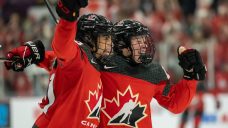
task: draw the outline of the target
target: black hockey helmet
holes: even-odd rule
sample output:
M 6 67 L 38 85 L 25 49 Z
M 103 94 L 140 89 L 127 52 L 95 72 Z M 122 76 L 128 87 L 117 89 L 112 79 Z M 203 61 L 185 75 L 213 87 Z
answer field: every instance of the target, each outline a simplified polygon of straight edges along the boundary
M 108 19 L 101 15 L 93 14 L 85 14 L 80 17 L 78 21 L 76 40 L 80 41 L 86 44 L 91 48 L 93 48 L 95 47 L 97 51 L 97 39 L 98 35 L 102 34 L 105 35 L 111 35 L 112 33 L 112 29 L 113 25 L 111 21 L 108 20 Z
M 147 48 L 145 49 L 147 50 L 142 53 L 140 53 L 140 57 L 139 58 L 142 64 L 147 64 L 151 62 L 152 62 L 153 58 L 155 52 L 154 41 L 152 37 L 151 33 L 148 27 L 145 26 L 141 23 L 137 21 L 128 19 L 124 19 L 126 20 L 122 20 L 114 24 L 113 33 L 115 37 L 114 38 L 114 51 L 121 55 L 123 55 L 122 50 L 124 48 L 128 48 L 132 51 L 134 50 L 131 46 L 131 38 L 135 36 L 145 36 L 145 41 Z M 124 57 L 131 60 L 134 62 L 135 62 L 132 58 L 132 56 L 128 57 Z

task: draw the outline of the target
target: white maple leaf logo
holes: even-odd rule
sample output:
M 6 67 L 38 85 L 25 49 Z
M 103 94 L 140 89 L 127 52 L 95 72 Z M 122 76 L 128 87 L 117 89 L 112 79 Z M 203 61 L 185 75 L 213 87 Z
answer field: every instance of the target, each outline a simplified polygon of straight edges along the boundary
M 103 87 L 102 89 L 102 83 L 100 83 L 102 82 L 98 83 L 97 90 L 93 91 L 89 91 L 89 95 L 87 100 L 85 100 L 85 102 L 87 106 L 88 110 L 89 108 L 90 114 L 88 116 L 88 118 L 97 119 L 99 120 L 100 118 L 100 112 L 103 95 L 102 92 Z
M 104 98 L 104 105 L 101 109 L 102 112 L 110 119 L 108 125 L 118 125 L 132 127 L 138 127 L 137 124 L 139 122 L 147 116 L 147 115 L 145 112 L 147 105 L 142 105 L 140 101 L 138 101 L 139 94 L 133 94 L 130 84 L 127 89 L 122 93 L 121 92 L 117 90 L 117 98 L 113 97 L 112 99 L 108 99 Z

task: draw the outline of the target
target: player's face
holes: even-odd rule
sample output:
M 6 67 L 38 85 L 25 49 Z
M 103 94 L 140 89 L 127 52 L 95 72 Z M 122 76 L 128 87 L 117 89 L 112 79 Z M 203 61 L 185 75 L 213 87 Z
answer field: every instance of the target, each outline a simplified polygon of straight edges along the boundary
M 98 58 L 103 56 L 107 56 L 112 54 L 112 45 L 113 47 L 112 40 L 112 36 L 110 35 L 99 35 L 97 39 L 97 48 L 98 48 L 96 53 L 96 57 Z
M 146 54 L 147 48 L 148 46 L 146 42 L 146 36 L 142 35 L 143 36 L 135 36 L 131 38 L 131 43 L 132 53 L 132 57 L 136 63 L 142 63 L 140 59 L 140 57 L 142 54 Z

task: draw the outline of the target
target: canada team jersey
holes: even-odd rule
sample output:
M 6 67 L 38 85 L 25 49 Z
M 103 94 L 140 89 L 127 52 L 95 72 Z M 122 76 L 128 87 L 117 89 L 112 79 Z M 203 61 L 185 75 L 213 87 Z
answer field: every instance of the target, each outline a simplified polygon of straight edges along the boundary
M 52 45 L 54 51 L 53 56 L 57 56 L 57 67 L 51 70 L 49 84 L 47 93 L 46 97 L 44 97 L 40 106 L 43 110 L 43 114 L 39 117 L 35 123 L 39 128 L 82 128 L 94 128 L 98 127 L 99 121 L 100 111 L 102 99 L 102 84 L 100 78 L 100 74 L 98 70 L 93 66 L 89 60 L 94 58 L 89 58 L 87 53 L 79 47 L 80 42 L 78 45 L 74 40 L 76 32 L 75 28 L 77 22 L 69 22 L 64 20 L 60 20 L 56 28 Z M 50 65 L 43 60 L 44 65 L 40 64 L 40 66 Z M 44 59 L 51 59 L 48 57 Z
M 104 71 L 101 72 L 101 77 L 103 85 L 103 96 L 104 96 L 102 104 L 100 121 L 101 119 L 100 128 L 152 128 L 152 116 L 151 118 L 152 111 L 150 105 L 153 98 L 157 100 L 159 104 L 174 113 L 179 113 L 183 111 L 187 107 L 195 93 L 196 87 L 196 80 L 181 80 L 178 84 L 171 86 L 169 83 L 169 76 L 161 66 L 157 64 L 153 64 L 146 66 L 139 65 L 137 66 L 132 66 L 130 65 L 120 57 L 117 56 L 111 59 L 116 63 L 117 66 L 104 66 Z

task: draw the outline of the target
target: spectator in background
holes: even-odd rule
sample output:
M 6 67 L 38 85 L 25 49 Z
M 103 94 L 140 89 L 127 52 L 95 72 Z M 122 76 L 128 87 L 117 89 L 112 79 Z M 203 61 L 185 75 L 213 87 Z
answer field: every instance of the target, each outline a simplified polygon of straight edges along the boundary
M 25 39 L 23 39 L 24 35 L 22 30 L 24 29 L 21 26 L 21 20 L 18 14 L 16 13 L 12 13 L 14 14 L 10 15 L 10 19 L 8 23 L 6 24 L 1 24 L 5 26 L 2 29 L 1 44 L 3 45 L 3 49 L 4 55 L 6 51 L 21 44 L 17 44 Z M 4 79 L 5 91 L 8 96 L 31 96 L 32 94 L 32 87 L 30 82 L 28 78 L 26 73 L 22 72 L 23 73 L 16 74 L 12 72 L 9 72 L 4 70 Z M 21 77 L 18 77 L 19 76 Z
M 51 30 L 52 30 L 53 25 L 50 25 L 51 23 L 47 17 L 40 20 L 35 19 L 34 16 L 29 15 L 25 18 L 21 16 L 20 12 L 18 13 L 11 13 L 11 11 L 9 15 L 10 19 L 6 20 L 8 18 L 1 17 L 0 20 L 0 42 L 2 46 L 2 51 L 4 55 L 11 49 L 20 45 L 22 45 L 17 42 L 24 42 L 24 40 L 29 40 L 36 39 L 38 38 L 43 40 L 46 42 L 50 42 L 50 40 L 53 34 Z M 34 94 L 35 94 L 30 80 L 27 75 L 29 75 L 25 72 L 19 73 L 8 72 L 4 70 L 3 71 L 3 76 L 5 91 L 8 97 L 9 96 L 30 96 Z M 50 45 L 46 43 L 45 44 L 46 48 L 50 50 Z M 12 2 L 8 1 L 8 4 Z M 5 12 L 3 13 L 7 13 L 9 12 Z M 20 77 L 17 76 L 19 75 Z
M 204 83 L 202 82 L 200 82 L 197 87 L 197 92 L 195 96 L 192 101 L 192 102 L 182 115 L 180 126 L 180 128 L 185 128 L 186 125 L 188 120 L 190 119 L 191 114 L 193 114 L 193 121 L 194 123 L 193 128 L 199 128 L 200 124 L 202 121 L 203 116 L 204 112 L 205 106 L 203 98 L 204 95 L 207 91 L 207 89 Z M 218 98 L 218 94 L 217 90 L 214 90 L 212 93 L 214 97 L 215 105 L 216 108 L 214 109 L 218 110 L 220 108 L 221 104 Z
M 4 18 L 5 22 L 8 22 L 9 21 L 12 14 L 16 12 L 21 16 L 19 17 L 26 18 L 27 10 L 30 7 L 35 5 L 36 1 L 37 0 L 3 0 L 4 2 L 2 4 L 2 17 Z
M 26 73 L 19 73 L 15 74 L 13 85 L 14 91 L 17 93 L 14 95 L 19 96 L 33 96 L 33 89 L 31 84 L 30 81 L 29 81 L 27 76 Z
M 119 21 L 123 19 L 129 19 L 127 18 L 134 19 L 135 19 L 139 21 L 143 21 L 143 14 L 140 9 L 140 1 L 138 0 L 123 0 L 125 1 L 119 0 L 112 0 L 110 4 L 108 5 L 112 5 L 109 7 L 111 8 L 108 15 L 109 15 L 110 19 L 113 19 L 113 22 Z
M 188 108 L 187 108 L 183 114 L 181 119 L 180 128 L 185 128 L 185 126 L 191 115 L 191 113 L 194 113 L 194 127 L 192 128 L 199 128 L 200 123 L 203 115 L 204 110 L 203 93 L 205 93 L 206 89 L 205 86 L 200 83 L 199 83 L 197 87 L 197 92 L 191 103 Z
M 195 12 L 196 6 L 196 0 L 190 0 L 192 1 L 186 0 L 178 0 L 179 3 L 181 7 L 183 14 L 185 17 L 185 19 L 188 19 L 189 16 L 193 16 Z
M 217 42 L 215 45 L 215 67 L 216 73 L 215 75 L 216 85 L 219 89 L 220 90 L 225 91 L 223 90 L 228 90 L 228 54 L 224 54 L 225 51 L 228 51 L 228 1 L 226 0 L 220 0 L 218 4 L 218 10 L 217 15 L 214 16 L 211 20 L 211 27 L 212 31 L 215 36 L 217 40 Z

